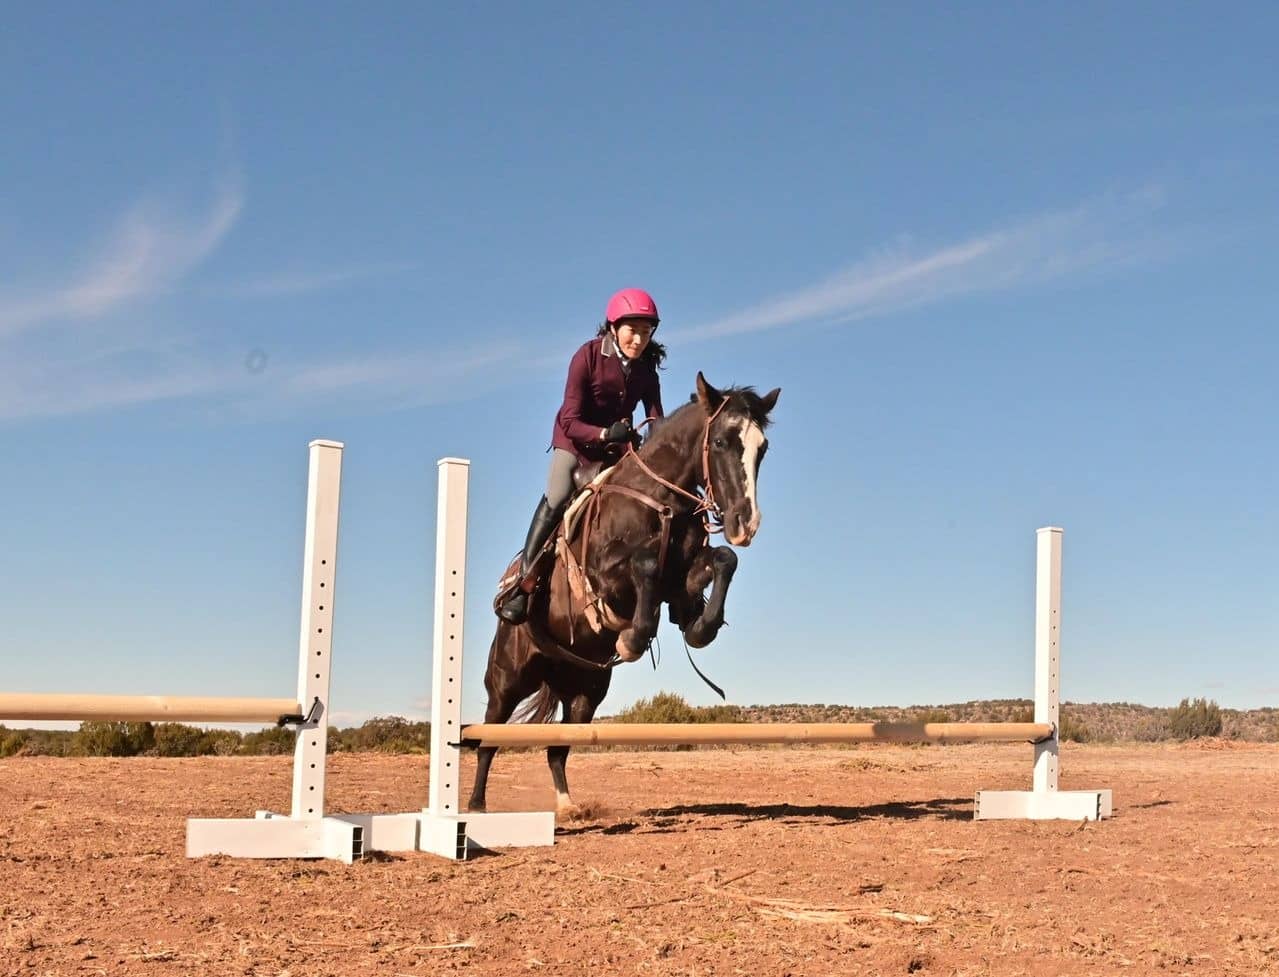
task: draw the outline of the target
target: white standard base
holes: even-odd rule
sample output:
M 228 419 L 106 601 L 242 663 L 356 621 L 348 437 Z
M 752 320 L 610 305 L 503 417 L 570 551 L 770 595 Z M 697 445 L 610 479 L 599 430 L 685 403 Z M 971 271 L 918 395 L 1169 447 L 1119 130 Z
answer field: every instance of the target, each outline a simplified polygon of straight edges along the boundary
M 1012 819 L 1035 820 L 1098 820 L 1112 816 L 1112 791 L 1107 789 L 1092 791 L 1001 791 L 983 790 L 976 793 L 974 820 Z
M 432 853 L 453 860 L 465 860 L 476 850 L 516 847 L 549 846 L 553 844 L 555 820 L 553 812 L 467 813 L 456 815 L 435 815 L 428 811 L 400 814 L 372 815 L 342 815 L 338 817 L 360 824 L 365 830 L 365 850 L 391 852 L 420 851 Z
M 445 857 L 460 860 L 466 859 L 473 850 L 518 847 L 551 846 L 554 842 L 555 814 L 551 812 L 464 813 L 457 815 L 440 816 L 425 812 L 421 816 L 421 830 L 420 849 Z
M 425 851 L 454 860 L 466 860 L 475 850 L 553 845 L 555 818 L 553 812 L 485 813 L 439 816 L 424 812 L 389 814 L 347 814 L 308 819 L 296 819 L 260 810 L 254 819 L 188 819 L 186 856 L 195 857 L 220 854 L 240 858 L 330 858 L 350 864 L 372 851 L 395 852 Z
M 219 854 L 242 858 L 330 858 L 349 864 L 362 857 L 365 851 L 364 832 L 360 824 L 333 817 L 297 819 L 258 811 L 258 817 L 251 819 L 188 819 L 186 856 L 195 857 Z

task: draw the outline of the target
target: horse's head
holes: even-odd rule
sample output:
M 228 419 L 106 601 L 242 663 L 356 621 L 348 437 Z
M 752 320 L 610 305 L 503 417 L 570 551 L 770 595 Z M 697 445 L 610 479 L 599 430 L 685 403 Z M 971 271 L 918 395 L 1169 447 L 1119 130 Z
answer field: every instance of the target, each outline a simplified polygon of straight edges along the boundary
M 704 411 L 708 422 L 705 437 L 707 488 L 723 513 L 725 537 L 733 545 L 748 546 L 758 530 L 761 519 L 757 493 L 758 471 L 768 447 L 765 431 L 770 421 L 769 416 L 780 394 L 779 387 L 760 397 L 752 388 L 731 388 L 721 391 L 711 386 L 699 371 L 696 382 L 696 400 Z

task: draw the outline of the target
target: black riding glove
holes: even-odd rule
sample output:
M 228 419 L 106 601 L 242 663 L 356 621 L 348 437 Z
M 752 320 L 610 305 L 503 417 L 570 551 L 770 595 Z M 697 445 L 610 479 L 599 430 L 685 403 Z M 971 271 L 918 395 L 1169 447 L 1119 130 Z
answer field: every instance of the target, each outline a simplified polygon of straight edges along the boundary
M 624 419 L 615 422 L 604 431 L 602 440 L 607 443 L 623 443 L 630 440 L 635 432 L 629 419 Z

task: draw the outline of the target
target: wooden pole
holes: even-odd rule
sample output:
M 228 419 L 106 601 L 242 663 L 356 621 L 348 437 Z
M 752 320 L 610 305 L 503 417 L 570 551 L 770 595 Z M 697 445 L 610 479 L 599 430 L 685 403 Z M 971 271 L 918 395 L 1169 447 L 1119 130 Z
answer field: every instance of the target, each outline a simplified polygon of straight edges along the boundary
M 462 741 L 467 746 L 634 745 L 901 742 L 1037 742 L 1052 736 L 1054 727 L 1046 723 L 930 723 L 884 722 L 876 723 L 738 723 L 674 724 L 476 724 L 462 728 Z
M 135 695 L 0 693 L 0 720 L 74 720 L 200 722 L 275 722 L 283 716 L 297 716 L 306 712 L 294 698 L 230 698 Z

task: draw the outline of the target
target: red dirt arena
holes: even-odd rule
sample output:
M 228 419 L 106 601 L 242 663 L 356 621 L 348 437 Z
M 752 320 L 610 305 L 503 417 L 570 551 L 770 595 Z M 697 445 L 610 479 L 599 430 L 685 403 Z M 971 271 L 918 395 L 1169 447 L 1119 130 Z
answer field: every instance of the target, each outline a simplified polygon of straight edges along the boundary
M 1061 786 L 1114 789 L 1114 819 L 1100 822 L 973 822 L 973 794 L 979 788 L 1026 788 L 1032 747 L 985 745 L 573 753 L 569 766 L 582 817 L 559 823 L 555 847 L 499 851 L 456 864 L 428 854 L 379 855 L 359 863 L 184 858 L 185 817 L 244 817 L 260 807 L 288 808 L 292 758 L 106 759 L 11 758 L 0 762 L 0 974 L 286 977 L 394 977 L 455 972 L 480 975 L 788 975 L 885 974 L 988 975 L 1258 975 L 1279 970 L 1279 746 L 1210 741 L 1186 745 L 1067 745 Z M 330 757 L 329 807 L 348 811 L 408 811 L 425 805 L 425 758 L 363 754 Z M 554 797 L 542 754 L 504 752 L 495 765 L 489 800 L 493 810 L 550 809 Z

